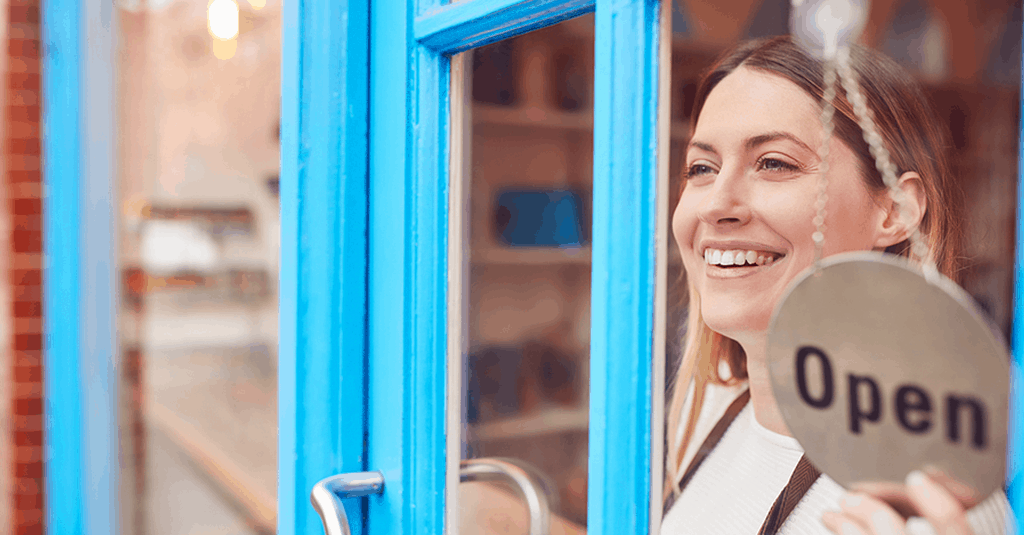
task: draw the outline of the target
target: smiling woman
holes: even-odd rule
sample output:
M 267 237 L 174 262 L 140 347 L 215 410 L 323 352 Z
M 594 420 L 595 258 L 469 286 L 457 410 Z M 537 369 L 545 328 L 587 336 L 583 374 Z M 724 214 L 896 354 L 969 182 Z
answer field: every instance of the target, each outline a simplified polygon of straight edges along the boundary
M 787 37 L 743 44 L 721 58 L 704 79 L 696 92 L 692 138 L 686 150 L 684 186 L 672 221 L 689 287 L 689 321 L 684 354 L 669 407 L 668 450 L 665 495 L 669 507 L 661 533 L 823 533 L 827 529 L 844 533 L 899 532 L 918 529 L 873 495 L 850 493 L 811 466 L 782 418 L 771 387 L 765 355 L 766 336 L 772 314 L 791 282 L 820 256 L 860 250 L 884 251 L 922 261 L 911 253 L 908 240 L 915 229 L 920 231 L 929 257 L 947 277 L 957 280 L 961 239 L 962 204 L 944 153 L 949 145 L 917 83 L 890 59 L 862 48 L 852 48 L 850 60 L 886 148 L 891 152 L 903 200 L 898 206 L 885 187 L 844 90 L 835 97 L 835 137 L 829 136 L 821 124 L 824 66 Z M 914 515 L 926 517 L 936 529 L 963 528 L 958 533 L 1001 531 L 1007 502 L 1001 492 L 979 505 L 939 478 L 913 473 L 905 500 Z M 816 222 L 821 173 L 827 177 L 825 218 Z M 825 229 L 820 252 L 814 234 Z

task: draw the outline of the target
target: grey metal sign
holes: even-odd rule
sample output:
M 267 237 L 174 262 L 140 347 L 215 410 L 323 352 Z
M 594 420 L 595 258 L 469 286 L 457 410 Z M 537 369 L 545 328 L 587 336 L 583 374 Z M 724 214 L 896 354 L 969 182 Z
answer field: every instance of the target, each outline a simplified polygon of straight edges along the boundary
M 773 389 L 786 423 L 817 468 L 844 486 L 863 481 L 903 481 L 909 471 L 931 465 L 969 485 L 985 496 L 1004 485 L 1008 412 L 1009 356 L 1004 344 L 976 308 L 971 298 L 957 285 L 938 274 L 925 278 L 920 270 L 899 257 L 861 251 L 824 258 L 818 271 L 808 270 L 793 283 L 776 311 L 768 333 L 767 354 Z

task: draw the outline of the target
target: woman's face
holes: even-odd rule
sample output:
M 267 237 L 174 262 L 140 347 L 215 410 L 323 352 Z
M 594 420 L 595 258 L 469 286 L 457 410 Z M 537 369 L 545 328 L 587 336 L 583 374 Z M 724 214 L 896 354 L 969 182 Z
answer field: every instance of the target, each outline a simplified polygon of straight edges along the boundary
M 814 261 L 815 244 L 812 239 L 820 164 L 817 152 L 823 138 L 819 107 L 814 99 L 789 80 L 774 74 L 742 67 L 727 76 L 711 91 L 702 109 L 686 154 L 686 183 L 673 217 L 673 229 L 689 279 L 701 297 L 701 311 L 706 324 L 713 330 L 741 342 L 763 343 L 772 313 L 790 282 Z M 854 153 L 834 136 L 830 144 L 828 197 L 823 255 L 875 248 L 886 212 L 865 187 Z

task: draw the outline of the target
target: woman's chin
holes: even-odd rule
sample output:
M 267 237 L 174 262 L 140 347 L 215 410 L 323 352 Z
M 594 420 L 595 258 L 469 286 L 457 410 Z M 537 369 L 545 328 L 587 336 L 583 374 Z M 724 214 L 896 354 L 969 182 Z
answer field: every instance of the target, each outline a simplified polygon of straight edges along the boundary
M 705 324 L 713 331 L 721 335 L 735 340 L 744 346 L 758 341 L 763 342 L 767 335 L 768 326 L 770 321 L 770 317 L 746 318 L 723 315 L 710 314 L 702 313 Z

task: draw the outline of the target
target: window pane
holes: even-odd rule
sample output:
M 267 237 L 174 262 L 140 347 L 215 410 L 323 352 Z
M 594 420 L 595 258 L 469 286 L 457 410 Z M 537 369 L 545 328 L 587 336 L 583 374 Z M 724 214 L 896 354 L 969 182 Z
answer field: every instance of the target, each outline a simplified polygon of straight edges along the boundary
M 950 136 L 949 154 L 957 187 L 965 194 L 966 208 L 963 219 L 955 223 L 965 231 L 964 268 L 960 271 L 961 283 L 1001 329 L 1009 334 L 1012 320 L 1013 232 L 1015 222 L 1018 157 L 1021 6 L 1008 4 L 999 10 L 976 10 L 983 2 L 971 2 L 970 16 L 953 14 L 953 5 L 938 7 L 919 2 L 902 2 L 889 13 L 871 12 L 861 42 L 889 56 L 902 66 L 920 83 L 940 123 Z M 716 58 L 738 42 L 789 33 L 790 0 L 772 0 L 750 3 L 746 12 L 720 13 L 712 3 L 673 1 L 673 26 L 671 104 L 672 127 L 670 207 L 674 211 L 684 185 L 685 149 L 691 131 L 695 97 L 701 74 L 712 65 Z M 667 413 L 674 388 L 687 388 L 675 374 L 682 357 L 688 308 L 687 288 L 675 236 L 670 238 L 668 321 L 666 343 Z M 666 435 L 680 434 L 686 414 L 667 425 Z M 978 31 L 982 24 L 991 24 L 992 31 Z M 705 436 L 692 438 L 698 445 Z
M 462 458 L 468 460 L 509 459 L 527 471 L 550 504 L 553 520 L 572 530 L 582 530 L 586 524 L 590 262 L 590 208 L 592 184 L 593 16 L 586 16 L 468 52 L 464 60 L 468 75 L 464 113 L 468 114 L 462 156 L 465 160 L 465 275 L 463 324 L 467 334 L 462 360 Z M 458 525 L 463 534 L 493 529 L 525 530 L 528 523 L 520 492 L 504 478 L 460 485 Z
M 121 57 L 118 73 L 121 176 L 123 306 L 121 312 L 122 381 L 123 533 L 181 535 L 196 532 L 252 534 L 273 533 L 276 529 L 277 441 L 278 190 L 281 3 L 277 0 L 217 0 L 210 2 L 119 2 Z

